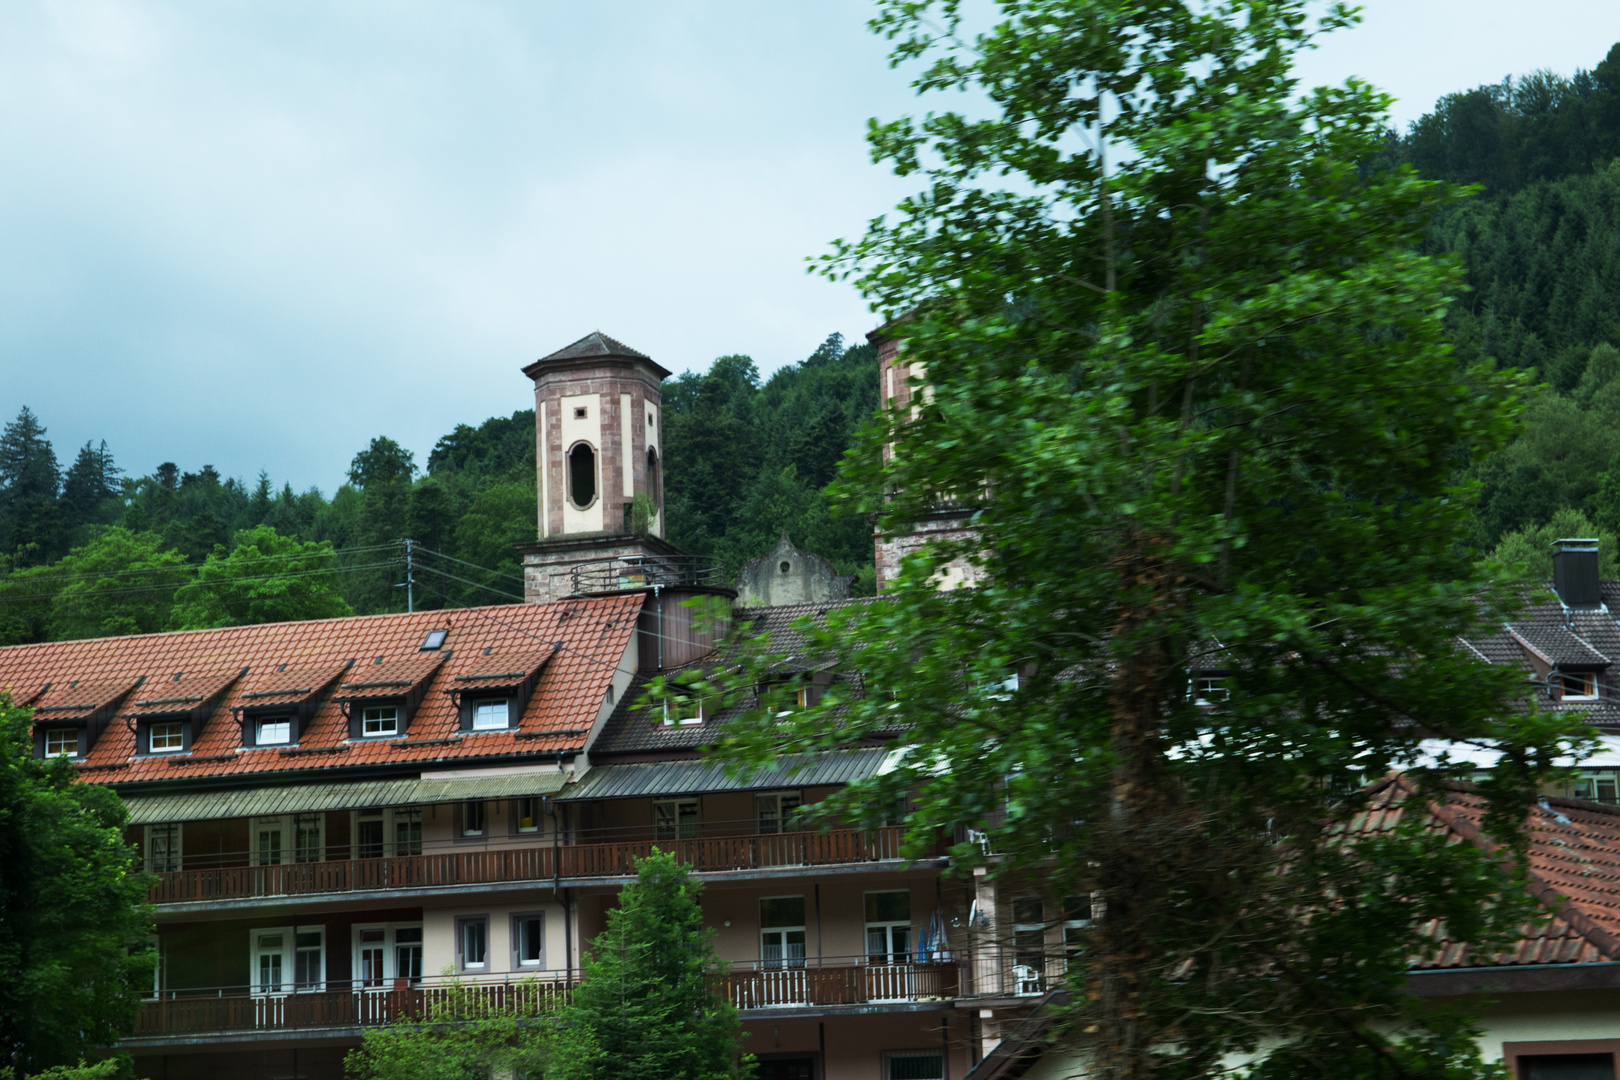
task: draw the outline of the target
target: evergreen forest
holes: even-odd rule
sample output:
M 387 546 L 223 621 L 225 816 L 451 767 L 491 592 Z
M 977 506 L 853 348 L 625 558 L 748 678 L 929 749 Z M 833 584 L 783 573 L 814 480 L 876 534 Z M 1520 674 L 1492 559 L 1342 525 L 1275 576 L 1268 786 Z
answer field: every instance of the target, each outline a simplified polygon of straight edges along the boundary
M 424 464 L 387 435 L 374 438 L 351 459 L 347 480 L 329 498 L 316 488 L 300 492 L 262 472 L 252 481 L 223 476 L 207 463 L 190 472 L 168 462 L 139 477 L 123 470 L 106 442 L 86 443 L 68 460 L 52 444 L 45 419 L 23 406 L 0 436 L 0 645 L 294 619 L 510 602 L 523 599 L 517 544 L 536 537 L 534 411 L 458 426 L 435 443 Z M 824 489 L 878 401 L 875 351 L 832 335 L 800 363 L 784 366 L 765 380 L 747 356 L 719 357 L 707 372 L 687 372 L 664 384 L 667 538 L 690 553 L 720 557 L 733 572 L 747 559 L 766 553 L 785 529 L 800 547 L 826 556 L 868 594 L 873 588 L 871 526 L 863 517 L 837 514 Z
M 355 452 L 346 482 L 330 495 L 276 483 L 267 471 L 250 480 L 165 462 L 141 476 L 123 470 L 104 441 L 59 456 L 42 418 L 20 403 L 0 438 L 0 644 L 298 618 L 507 602 L 522 598 L 516 544 L 535 536 L 533 411 L 458 426 L 436 442 L 424 463 L 384 434 Z M 1459 363 L 1485 359 L 1525 372 L 1532 384 L 1520 434 L 1506 449 L 1484 460 L 1459 461 L 1460 476 L 1479 485 L 1472 544 L 1477 554 L 1529 578 L 1550 575 L 1547 540 L 1587 534 L 1603 539 L 1605 576 L 1615 576 L 1620 530 L 1620 44 L 1590 69 L 1564 75 L 1543 70 L 1444 97 L 1405 132 L 1392 131 L 1369 172 L 1407 165 L 1427 177 L 1473 185 L 1473 195 L 1436 213 L 1427 232 L 1427 254 L 1461 259 L 1469 285 L 1444 316 Z M 832 335 L 803 360 L 762 378 L 750 357 L 731 354 L 664 384 L 668 538 L 690 553 L 720 557 L 733 572 L 787 531 L 800 547 L 826 556 L 866 594 L 873 589 L 871 525 L 864 517 L 840 512 L 825 489 L 879 401 L 874 349 Z M 406 589 L 405 539 L 412 542 L 410 597 Z

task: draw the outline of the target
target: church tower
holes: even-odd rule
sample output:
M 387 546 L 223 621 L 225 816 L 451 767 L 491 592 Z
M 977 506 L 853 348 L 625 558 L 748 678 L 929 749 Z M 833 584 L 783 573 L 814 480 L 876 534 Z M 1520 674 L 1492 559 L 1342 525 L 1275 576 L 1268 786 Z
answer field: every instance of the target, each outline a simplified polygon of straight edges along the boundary
M 538 540 L 523 546 L 526 600 L 543 602 L 574 594 L 573 568 L 590 560 L 680 555 L 679 551 L 664 541 L 661 381 L 671 373 L 644 354 L 600 332 L 594 332 L 522 369 L 534 382 L 538 489 Z

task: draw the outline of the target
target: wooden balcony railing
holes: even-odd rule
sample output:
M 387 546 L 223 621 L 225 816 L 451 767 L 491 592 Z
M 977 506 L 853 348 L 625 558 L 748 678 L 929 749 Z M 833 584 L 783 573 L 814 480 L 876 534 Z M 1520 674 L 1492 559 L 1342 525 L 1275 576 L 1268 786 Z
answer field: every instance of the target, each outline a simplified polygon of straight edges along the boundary
M 188 870 L 162 874 L 150 897 L 155 904 L 184 903 L 287 896 L 306 896 L 377 890 L 422 888 L 633 875 L 635 863 L 656 848 L 670 852 L 697 872 L 752 870 L 846 864 L 902 858 L 903 826 L 872 829 L 708 837 L 676 840 L 580 844 L 439 852 L 380 858 Z
M 454 1015 L 473 1017 L 501 1011 L 532 1016 L 559 1006 L 574 985 L 564 978 L 504 984 L 329 990 L 263 995 L 240 993 L 190 996 L 172 995 L 142 1003 L 133 1038 L 147 1038 L 339 1028 L 417 1021 L 431 1015 L 446 1016 L 433 1006 L 449 1004 L 458 993 Z M 712 975 L 715 989 L 742 1010 L 916 1002 L 950 999 L 958 990 L 957 965 L 947 962 L 903 964 L 819 963 L 813 960 L 803 967 L 784 967 L 763 963 Z

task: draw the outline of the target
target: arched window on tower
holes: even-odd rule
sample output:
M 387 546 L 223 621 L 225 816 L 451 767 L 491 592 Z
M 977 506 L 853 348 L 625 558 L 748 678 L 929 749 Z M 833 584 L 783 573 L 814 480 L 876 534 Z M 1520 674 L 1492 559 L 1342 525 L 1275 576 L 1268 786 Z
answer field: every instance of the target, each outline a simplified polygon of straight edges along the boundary
M 576 508 L 583 509 L 591 505 L 596 499 L 596 455 L 589 443 L 579 442 L 568 453 L 568 473 L 569 499 Z
M 646 476 L 646 491 L 655 508 L 661 509 L 661 489 L 659 479 L 659 458 L 655 448 L 649 447 L 647 451 Z

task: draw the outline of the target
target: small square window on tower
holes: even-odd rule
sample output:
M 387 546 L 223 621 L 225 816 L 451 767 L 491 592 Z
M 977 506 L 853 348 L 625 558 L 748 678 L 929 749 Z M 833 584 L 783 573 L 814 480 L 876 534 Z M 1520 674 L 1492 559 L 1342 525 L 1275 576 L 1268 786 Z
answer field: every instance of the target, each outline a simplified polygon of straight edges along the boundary
M 574 417 L 577 419 L 583 419 L 587 417 L 587 407 L 583 406 L 574 407 Z

